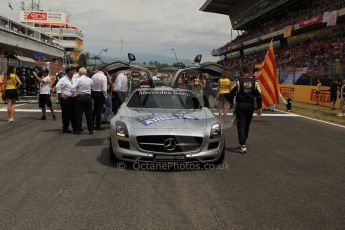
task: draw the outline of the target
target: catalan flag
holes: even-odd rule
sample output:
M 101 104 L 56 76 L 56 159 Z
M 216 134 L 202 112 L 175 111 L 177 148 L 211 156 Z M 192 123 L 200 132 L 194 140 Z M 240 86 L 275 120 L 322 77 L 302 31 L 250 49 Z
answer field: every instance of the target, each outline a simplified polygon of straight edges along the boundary
M 270 44 L 264 61 L 260 68 L 260 70 L 256 77 L 260 85 L 261 91 L 262 91 L 262 95 L 263 107 L 266 108 L 274 104 L 279 104 L 279 94 L 280 96 L 279 90 L 278 79 L 275 61 L 274 49 L 273 44 L 273 40 Z

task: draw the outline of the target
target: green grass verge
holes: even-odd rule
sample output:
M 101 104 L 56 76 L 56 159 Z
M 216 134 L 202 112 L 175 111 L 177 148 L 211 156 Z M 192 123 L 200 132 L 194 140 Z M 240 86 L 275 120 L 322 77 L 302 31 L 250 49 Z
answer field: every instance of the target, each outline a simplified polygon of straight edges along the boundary
M 345 117 L 337 117 L 337 116 L 340 112 L 339 108 L 334 111 L 327 107 L 314 105 L 298 102 L 293 102 L 292 110 L 292 114 L 293 113 L 321 120 L 338 124 L 345 125 Z M 276 107 L 281 110 L 286 111 L 286 106 L 283 104 L 281 104 Z

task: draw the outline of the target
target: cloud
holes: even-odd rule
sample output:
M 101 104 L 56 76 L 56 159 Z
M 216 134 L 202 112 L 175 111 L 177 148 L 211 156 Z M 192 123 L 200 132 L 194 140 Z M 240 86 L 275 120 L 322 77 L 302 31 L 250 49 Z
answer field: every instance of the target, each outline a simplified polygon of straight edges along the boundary
M 78 26 L 85 33 L 85 50 L 96 53 L 103 48 L 109 48 L 109 52 L 114 56 L 119 56 L 120 50 L 120 42 L 123 37 L 124 41 L 124 52 L 130 51 L 134 52 L 163 54 L 168 56 L 172 55 L 171 48 L 175 48 L 178 55 L 182 58 L 192 59 L 197 53 L 203 53 L 207 59 L 212 58 L 210 54 L 213 48 L 217 48 L 229 41 L 230 23 L 228 17 L 221 15 L 200 12 L 199 9 L 206 0 L 134 0 L 66 0 L 68 9 L 72 14 L 72 23 Z M 58 1 L 48 1 L 47 5 L 52 9 L 64 9 L 64 1 Z M 11 0 L 12 5 L 17 5 L 16 13 L 18 13 L 19 0 Z M 0 3 L 1 8 L 5 9 L 9 3 Z M 9 12 L 6 14 L 13 18 L 13 13 Z

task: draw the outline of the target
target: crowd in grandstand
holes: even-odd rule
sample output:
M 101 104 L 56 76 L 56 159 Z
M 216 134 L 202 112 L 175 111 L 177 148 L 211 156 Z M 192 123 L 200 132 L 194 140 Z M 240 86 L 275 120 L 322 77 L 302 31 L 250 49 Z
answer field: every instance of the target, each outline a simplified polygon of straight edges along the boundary
M 276 57 L 277 67 L 283 69 L 289 66 L 292 66 L 297 68 L 310 67 L 317 67 L 329 65 L 335 63 L 340 63 L 345 65 L 345 36 L 341 36 L 337 37 L 328 39 L 310 40 L 294 45 L 289 46 L 276 50 Z M 246 55 L 245 58 L 238 57 L 223 61 L 223 64 L 228 67 L 232 70 L 236 70 L 237 67 L 243 64 L 250 65 L 258 64 L 263 62 L 266 52 L 266 50 Z
M 226 48 L 232 45 L 237 45 L 242 43 L 251 39 L 257 38 L 266 34 L 274 32 L 278 30 L 282 29 L 287 26 L 296 24 L 304 20 L 312 18 L 316 16 L 321 15 L 325 12 L 345 8 L 345 0 L 339 0 L 335 1 L 331 0 L 312 0 L 310 7 L 302 8 L 304 7 L 299 7 L 292 10 L 287 11 L 285 15 L 279 19 L 275 18 L 271 20 L 264 22 L 264 23 L 260 20 L 259 24 L 253 26 L 254 29 L 246 31 L 231 42 L 226 44 Z

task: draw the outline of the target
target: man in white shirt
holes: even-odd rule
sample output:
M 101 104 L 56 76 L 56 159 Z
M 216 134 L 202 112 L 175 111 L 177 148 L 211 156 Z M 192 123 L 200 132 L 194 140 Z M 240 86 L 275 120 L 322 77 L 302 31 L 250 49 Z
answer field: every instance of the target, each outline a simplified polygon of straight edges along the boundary
M 74 108 L 73 99 L 72 84 L 73 70 L 69 68 L 68 67 L 65 71 L 66 75 L 59 80 L 56 85 L 56 91 L 58 95 L 62 112 L 63 133 L 70 133 L 72 132 L 69 130 L 70 122 L 72 125 L 73 130 L 75 130 L 75 125 L 74 112 L 73 114 Z
M 128 88 L 128 80 L 126 75 L 122 72 L 120 72 L 117 76 L 114 84 L 113 85 L 112 101 L 113 105 L 113 113 L 116 115 L 123 102 L 124 102 L 127 94 Z
M 79 72 L 79 67 L 72 67 L 73 73 L 72 81 L 73 81 L 79 78 L 80 77 Z
M 83 113 L 85 113 L 85 117 L 86 117 L 89 134 L 92 135 L 94 130 L 93 123 L 92 102 L 91 93 L 93 85 L 93 81 L 89 78 L 86 76 L 87 72 L 88 71 L 84 68 L 80 68 L 79 73 L 80 77 L 75 80 L 72 80 L 72 92 L 76 95 L 75 100 L 75 105 L 76 127 L 76 135 L 80 135 L 82 131 L 82 121 Z
M 53 119 L 56 120 L 56 116 L 55 115 L 53 106 L 51 101 L 50 90 L 51 90 L 50 85 L 50 80 L 49 71 L 48 69 L 44 69 L 43 72 L 43 76 L 41 77 L 38 76 L 36 72 L 33 72 L 33 76 L 40 82 L 39 101 L 39 108 L 43 109 L 42 110 L 42 120 L 46 120 L 46 106 L 49 107 L 50 110 L 52 114 Z
M 106 76 L 105 75 L 106 70 L 105 66 L 102 66 L 98 72 L 92 76 L 93 85 L 92 90 L 92 97 L 94 101 L 94 109 L 93 118 L 95 122 L 95 129 L 98 130 L 103 130 L 101 127 L 101 115 L 105 101 L 107 97 L 107 86 L 108 80 Z

